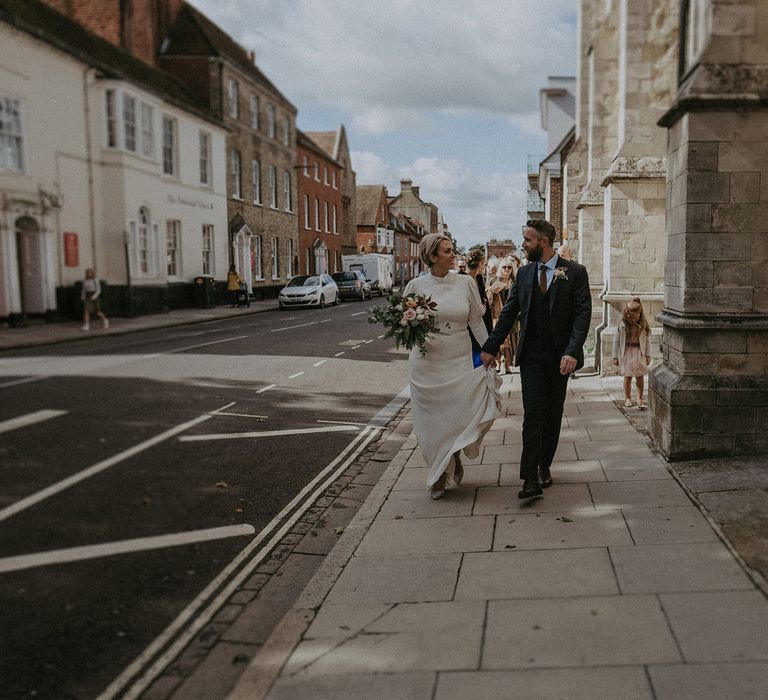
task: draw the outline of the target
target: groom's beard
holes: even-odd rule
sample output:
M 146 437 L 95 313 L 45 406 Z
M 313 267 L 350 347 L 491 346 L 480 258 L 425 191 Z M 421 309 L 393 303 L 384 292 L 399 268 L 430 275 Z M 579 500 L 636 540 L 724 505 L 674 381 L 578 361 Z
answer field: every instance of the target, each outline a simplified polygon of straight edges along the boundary
M 526 251 L 526 256 L 529 262 L 537 262 L 541 259 L 542 253 L 541 245 L 537 245 L 536 248 L 529 250 L 531 251 Z

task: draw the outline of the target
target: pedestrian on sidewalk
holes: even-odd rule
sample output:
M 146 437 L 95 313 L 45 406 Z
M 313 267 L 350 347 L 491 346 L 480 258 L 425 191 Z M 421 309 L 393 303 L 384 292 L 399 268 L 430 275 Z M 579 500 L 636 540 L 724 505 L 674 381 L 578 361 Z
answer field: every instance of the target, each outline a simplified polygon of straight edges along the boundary
M 648 367 L 651 362 L 651 336 L 650 327 L 645 315 L 640 298 L 636 296 L 625 305 L 618 330 L 613 340 L 613 364 L 619 367 L 619 372 L 624 378 L 625 407 L 633 407 L 631 395 L 632 380 L 634 377 L 636 383 L 638 399 L 638 408 L 643 411 L 646 407 L 644 400 L 644 379 L 649 371 Z
M 232 308 L 236 307 L 238 294 L 241 288 L 242 280 L 237 271 L 235 266 L 231 264 L 227 276 L 227 289 L 229 293 L 231 306 Z
M 527 221 L 524 233 L 523 249 L 530 263 L 520 268 L 494 329 L 483 347 L 481 358 L 487 367 L 494 363 L 501 345 L 520 315 L 520 334 L 515 361 L 520 367 L 522 396 L 524 412 L 520 474 L 524 484 L 517 496 L 522 499 L 540 496 L 553 482 L 550 469 L 558 444 L 563 410 L 569 376 L 584 364 L 583 349 L 591 319 L 591 300 L 587 270 L 580 264 L 559 258 L 553 247 L 555 227 L 546 220 L 532 219 Z
M 482 366 L 474 368 L 471 351 L 470 330 L 481 345 L 486 341 L 488 334 L 482 319 L 484 311 L 477 284 L 469 275 L 451 274 L 456 262 L 452 239 L 440 234 L 427 234 L 419 243 L 420 258 L 429 269 L 429 274 L 411 280 L 403 293 L 429 297 L 436 303 L 436 322 L 440 332 L 427 337 L 425 356 L 415 347 L 409 355 L 409 372 L 414 431 L 428 466 L 427 487 L 433 500 L 444 496 L 448 477 L 458 487 L 464 474 L 459 453 L 462 449 L 470 460 L 478 455 L 482 440 L 501 410 L 500 379 L 495 372 Z
M 81 286 L 81 300 L 83 304 L 84 313 L 82 331 L 90 331 L 90 320 L 92 315 L 96 315 L 102 320 L 103 328 L 105 329 L 109 328 L 109 320 L 101 309 L 101 285 L 92 268 L 88 268 L 85 273 L 85 277 L 82 281 Z

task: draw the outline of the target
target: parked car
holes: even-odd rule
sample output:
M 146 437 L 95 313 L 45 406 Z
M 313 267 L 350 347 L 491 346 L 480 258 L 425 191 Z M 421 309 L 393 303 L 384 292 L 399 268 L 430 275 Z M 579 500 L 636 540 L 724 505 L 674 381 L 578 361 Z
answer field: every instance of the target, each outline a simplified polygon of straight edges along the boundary
M 364 277 L 371 282 L 372 292 L 381 296 L 385 294 L 389 295 L 392 291 L 393 285 L 393 254 L 369 253 L 368 254 L 342 255 L 342 269 L 346 271 L 360 270 Z
M 327 304 L 339 305 L 340 297 L 340 290 L 332 278 L 326 274 L 318 275 L 302 275 L 294 276 L 280 292 L 278 297 L 279 307 L 283 309 L 288 307 L 309 306 L 318 306 L 323 309 Z
M 372 291 L 370 282 L 365 277 L 362 272 L 356 270 L 354 271 L 338 272 L 333 274 L 332 277 L 338 287 L 339 292 L 342 299 L 358 299 L 363 301 L 367 298 L 372 298 Z

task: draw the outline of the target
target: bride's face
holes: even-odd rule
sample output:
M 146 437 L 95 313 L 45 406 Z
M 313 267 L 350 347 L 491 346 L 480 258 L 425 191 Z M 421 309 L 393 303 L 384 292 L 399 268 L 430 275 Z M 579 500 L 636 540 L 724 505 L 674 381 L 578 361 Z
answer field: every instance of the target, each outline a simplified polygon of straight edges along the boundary
M 450 241 L 442 240 L 439 245 L 436 254 L 432 256 L 433 263 L 432 268 L 434 272 L 446 272 L 454 268 L 455 262 L 455 255 L 453 247 Z

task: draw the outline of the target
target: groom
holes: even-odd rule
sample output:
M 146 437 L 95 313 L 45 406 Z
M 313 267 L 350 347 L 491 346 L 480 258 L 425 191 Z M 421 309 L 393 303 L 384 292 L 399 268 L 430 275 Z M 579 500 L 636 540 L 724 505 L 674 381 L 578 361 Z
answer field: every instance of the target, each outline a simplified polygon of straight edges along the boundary
M 521 267 L 494 329 L 482 348 L 481 359 L 486 368 L 493 363 L 501 345 L 519 316 L 521 324 L 515 362 L 520 368 L 524 418 L 520 476 L 524 484 L 517 497 L 524 499 L 542 495 L 543 489 L 553 485 L 550 469 L 558 444 L 563 409 L 569 375 L 583 366 L 583 347 L 591 321 L 591 299 L 586 268 L 579 264 L 559 257 L 553 247 L 555 232 L 553 225 L 545 220 L 532 219 L 527 222 L 523 234 L 523 249 L 530 264 Z

